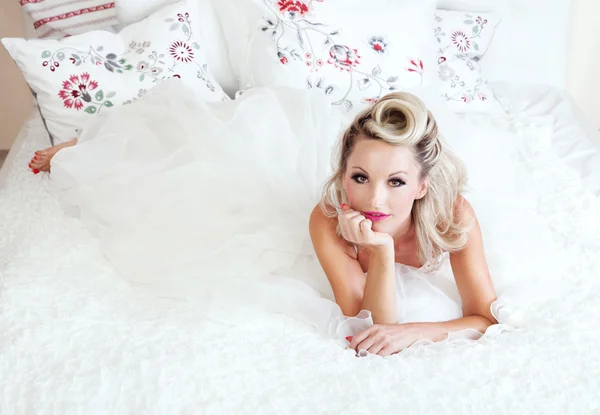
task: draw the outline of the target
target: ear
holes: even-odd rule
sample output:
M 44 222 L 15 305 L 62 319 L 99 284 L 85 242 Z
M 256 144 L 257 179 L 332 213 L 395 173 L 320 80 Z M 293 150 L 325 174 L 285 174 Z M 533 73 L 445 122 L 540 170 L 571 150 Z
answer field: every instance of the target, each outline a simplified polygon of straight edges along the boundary
M 415 200 L 421 199 L 427 194 L 429 182 L 428 179 L 424 179 L 426 180 L 421 181 L 416 195 Z

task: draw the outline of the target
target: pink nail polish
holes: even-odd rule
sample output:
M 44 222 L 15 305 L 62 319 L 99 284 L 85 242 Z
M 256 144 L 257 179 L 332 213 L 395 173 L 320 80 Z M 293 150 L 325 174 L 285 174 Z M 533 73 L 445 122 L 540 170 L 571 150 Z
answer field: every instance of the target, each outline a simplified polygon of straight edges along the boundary
M 351 342 L 353 337 L 351 336 L 347 336 L 346 339 L 348 342 Z

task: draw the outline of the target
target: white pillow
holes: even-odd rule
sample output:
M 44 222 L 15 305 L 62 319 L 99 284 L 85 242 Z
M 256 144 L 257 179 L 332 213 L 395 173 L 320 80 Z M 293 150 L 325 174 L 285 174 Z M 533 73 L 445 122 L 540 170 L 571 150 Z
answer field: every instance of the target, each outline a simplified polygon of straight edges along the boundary
M 35 94 L 47 127 L 54 142 L 62 142 L 73 138 L 90 117 L 97 116 L 116 107 L 130 103 L 141 97 L 155 85 L 170 77 L 178 77 L 195 92 L 200 99 L 207 101 L 221 101 L 228 98 L 212 75 L 203 52 L 203 41 L 199 34 L 199 13 L 196 1 L 183 1 L 164 8 L 147 18 L 124 29 L 118 34 L 102 31 L 95 31 L 58 40 L 48 40 L 12 38 L 2 39 L 3 44 L 21 69 L 27 82 Z
M 494 37 L 495 26 L 499 23 L 499 18 L 495 14 L 437 10 L 435 18 L 436 24 L 434 34 L 438 47 L 437 51 L 438 73 L 442 95 L 453 110 L 462 112 L 473 111 L 495 112 L 502 111 L 502 107 L 495 98 L 492 89 L 487 85 L 487 81 L 481 73 L 479 62 L 484 56 Z
M 318 88 L 328 95 L 333 103 L 348 111 L 355 111 L 374 102 L 390 91 L 433 83 L 436 79 L 434 47 L 431 37 L 435 4 L 433 0 L 374 0 L 367 4 L 360 0 L 221 0 L 215 4 L 227 39 L 230 61 L 242 89 L 254 87 L 283 86 L 298 88 Z
M 200 11 L 200 22 L 202 38 L 209 40 L 203 44 L 203 48 L 213 73 L 218 82 L 229 96 L 233 97 L 237 89 L 237 83 L 229 62 L 229 58 L 227 52 L 227 45 L 213 2 L 218 0 L 195 0 Z M 174 3 L 177 0 L 115 0 L 117 18 L 121 24 L 131 24 L 149 15 L 167 5 Z
M 33 31 L 29 28 L 28 32 L 39 38 L 58 38 L 82 33 L 93 30 L 105 29 L 117 24 L 117 20 L 114 2 L 106 0 L 79 0 L 75 1 L 53 0 L 21 0 L 22 9 L 29 17 L 27 24 L 31 24 Z

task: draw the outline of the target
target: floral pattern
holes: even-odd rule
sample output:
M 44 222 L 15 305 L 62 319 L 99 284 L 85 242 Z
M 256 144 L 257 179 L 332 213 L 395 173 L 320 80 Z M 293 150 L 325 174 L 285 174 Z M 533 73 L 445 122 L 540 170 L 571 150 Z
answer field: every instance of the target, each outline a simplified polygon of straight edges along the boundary
M 371 46 L 372 50 L 378 54 L 385 54 L 387 51 L 387 47 L 388 45 L 384 37 L 380 36 L 374 36 L 369 39 L 369 45 Z
M 193 49 L 189 45 L 184 42 L 180 41 L 176 41 L 171 44 L 169 50 L 170 54 L 175 60 L 186 63 L 190 63 L 194 60 L 194 56 Z
M 58 95 L 63 101 L 64 108 L 73 108 L 78 111 L 85 107 L 84 111 L 90 114 L 99 113 L 103 107 L 112 107 L 113 103 L 105 98 L 112 98 L 117 93 L 111 92 L 105 96 L 103 91 L 98 89 L 98 82 L 90 79 L 90 75 L 86 72 L 79 75 L 71 75 L 68 80 L 63 81 L 61 90 L 59 91 Z
M 103 45 L 87 48 L 62 47 L 54 51 L 46 50 L 42 52 L 42 66 L 49 68 L 53 73 L 66 64 L 73 68 L 90 65 L 101 66 L 106 70 L 115 74 L 122 74 L 126 72 L 139 72 L 139 83 L 149 79 L 154 83 L 158 83 L 170 77 L 183 77 L 174 69 L 179 65 L 195 64 L 197 68 L 196 72 L 197 78 L 202 80 L 210 91 L 215 92 L 216 88 L 212 81 L 206 64 L 195 63 L 196 53 L 200 48 L 200 44 L 192 41 L 193 32 L 189 13 L 184 12 L 165 19 L 169 31 L 180 31 L 183 36 L 179 39 L 171 42 L 166 51 L 150 50 L 152 42 L 147 40 L 130 42 L 123 57 L 111 52 L 105 54 Z M 98 81 L 90 79 L 90 75 L 88 71 L 70 75 L 67 80 L 63 80 L 57 96 L 62 99 L 63 107 L 78 111 L 82 110 L 89 114 L 99 114 L 103 108 L 109 108 L 115 106 L 110 99 L 117 94 L 112 92 L 106 94 L 100 89 Z M 298 5 L 292 4 L 301 2 L 282 2 L 281 6 L 288 14 L 293 12 Z M 137 96 L 122 102 L 123 105 L 131 103 L 145 95 L 147 88 L 140 88 Z
M 258 28 L 271 38 L 275 45 L 277 59 L 281 65 L 301 64 L 308 68 L 309 73 L 306 79 L 306 88 L 319 88 L 327 95 L 337 94 L 341 98 L 332 100 L 334 105 L 343 105 L 349 112 L 355 105 L 350 96 L 355 89 L 369 96 L 361 99 L 361 103 L 371 104 L 390 91 L 398 90 L 398 75 L 383 76 L 381 67 L 377 65 L 366 68 L 362 58 L 361 47 L 365 46 L 364 53 L 368 50 L 378 56 L 384 57 L 388 52 L 389 43 L 384 36 L 375 34 L 367 37 L 362 45 L 347 44 L 340 39 L 340 30 L 311 18 L 314 5 L 313 1 L 271 0 L 263 0 L 267 9 L 271 11 L 271 16 L 263 18 L 263 24 Z M 329 82 L 326 76 L 312 76 L 328 65 L 348 77 L 346 87 Z M 421 59 L 412 59 L 404 69 L 409 73 L 413 73 L 421 78 L 422 84 L 424 65 Z M 288 42 L 293 37 L 296 42 Z M 290 33 L 294 36 L 283 36 Z
M 491 41 L 491 33 L 487 33 L 488 27 L 488 17 L 449 11 L 438 11 L 435 18 L 439 25 L 435 28 L 434 35 L 440 46 L 437 53 L 438 65 L 438 77 L 443 83 L 443 96 L 447 101 L 461 105 L 473 105 L 477 103 L 486 103 L 492 94 L 488 88 L 485 79 L 481 76 L 479 66 L 475 59 L 479 58 L 487 48 L 487 44 Z
M 280 13 L 289 19 L 293 20 L 298 17 L 307 14 L 309 10 L 308 6 L 304 2 L 296 0 L 279 0 L 277 4 Z

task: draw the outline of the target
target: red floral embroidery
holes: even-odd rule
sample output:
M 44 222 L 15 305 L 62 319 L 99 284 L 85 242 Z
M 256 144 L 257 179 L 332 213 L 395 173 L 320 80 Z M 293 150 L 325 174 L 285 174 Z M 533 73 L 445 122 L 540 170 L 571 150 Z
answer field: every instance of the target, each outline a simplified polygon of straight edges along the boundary
M 352 67 L 360 64 L 360 56 L 357 49 L 350 49 L 349 47 L 340 45 L 335 45 L 330 48 L 330 58 L 328 61 L 329 64 L 332 64 L 336 67 L 345 70 L 350 71 Z
M 378 98 L 363 98 L 362 101 L 363 103 L 372 105 L 376 104 L 379 100 Z
M 463 32 L 459 30 L 454 32 L 453 32 L 451 36 L 451 39 L 453 43 L 460 51 L 464 53 L 470 49 L 470 40 L 468 36 Z
M 410 65 L 405 69 L 410 72 L 414 72 L 418 73 L 422 75 L 424 70 L 424 66 L 422 60 L 418 59 L 411 59 L 410 61 Z
M 387 51 L 387 43 L 383 37 L 379 36 L 374 36 L 369 39 L 369 43 L 373 50 L 378 53 L 381 54 L 385 54 Z
M 188 63 L 194 61 L 194 55 L 192 47 L 191 47 L 184 42 L 180 41 L 176 41 L 171 44 L 169 51 L 172 57 L 181 62 Z
M 89 91 L 93 91 L 98 87 L 98 83 L 95 81 L 90 81 L 88 72 L 78 75 L 71 75 L 70 79 L 64 81 L 62 85 L 62 89 L 58 94 L 61 99 L 63 99 L 63 103 L 66 108 L 74 108 L 78 111 L 84 107 L 83 101 L 88 103 L 92 101 Z
M 287 64 L 288 62 L 288 58 L 284 56 L 283 55 L 280 59 L 280 62 L 283 64 Z
M 296 0 L 279 0 L 277 5 L 281 13 L 286 14 L 292 19 L 299 15 L 301 16 L 306 14 L 310 11 L 308 7 L 304 2 Z

